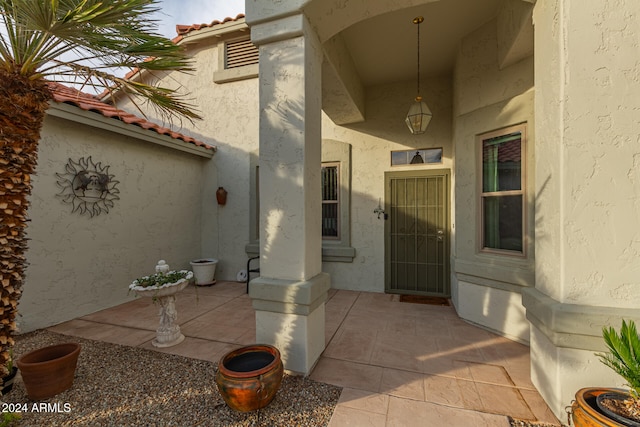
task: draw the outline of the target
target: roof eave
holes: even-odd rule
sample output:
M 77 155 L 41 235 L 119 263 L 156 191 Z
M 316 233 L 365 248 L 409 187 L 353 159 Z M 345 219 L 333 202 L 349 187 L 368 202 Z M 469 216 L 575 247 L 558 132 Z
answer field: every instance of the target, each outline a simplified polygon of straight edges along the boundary
M 126 136 L 149 142 L 205 158 L 212 158 L 217 150 L 217 148 L 212 146 L 203 147 L 164 135 L 158 133 L 153 130 L 146 129 L 109 117 L 104 116 L 93 111 L 88 111 L 81 109 L 76 106 L 55 101 L 51 101 L 47 113 L 52 116 L 61 118 L 93 127 L 102 129 Z
M 234 33 L 245 33 L 249 31 L 249 26 L 246 24 L 245 17 L 213 25 L 209 27 L 201 27 L 198 29 L 193 29 L 180 35 L 179 37 L 175 39 L 177 44 L 189 44 L 196 43 L 209 38 L 219 38 Z

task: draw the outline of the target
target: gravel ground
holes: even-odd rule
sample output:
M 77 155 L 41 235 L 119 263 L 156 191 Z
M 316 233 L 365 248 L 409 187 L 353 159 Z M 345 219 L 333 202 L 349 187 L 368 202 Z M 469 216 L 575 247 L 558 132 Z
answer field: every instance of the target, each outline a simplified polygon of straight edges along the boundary
M 16 337 L 15 357 L 40 347 L 65 342 L 79 342 L 82 346 L 73 387 L 57 396 L 37 403 L 29 400 L 19 374 L 13 389 L 3 400 L 7 406 L 2 409 L 22 408 L 20 426 L 175 426 L 179 427 L 196 426 L 257 426 L 328 426 L 342 389 L 302 377 L 285 375 L 281 387 L 273 401 L 263 410 L 247 413 L 236 412 L 227 406 L 218 391 L 214 381 L 217 364 L 148 350 L 67 336 L 45 331 L 37 331 Z M 509 417 L 511 427 L 551 427 L 556 425 L 544 423 L 534 423 Z M 43 402 L 50 404 L 41 411 L 36 411 Z
M 525 420 L 514 419 L 514 418 L 509 417 L 510 425 L 512 427 L 559 427 L 559 425 L 557 424 L 543 423 L 538 423 Z
M 40 347 L 65 342 L 79 342 L 82 346 L 73 387 L 55 397 L 42 401 L 51 404 L 42 412 L 36 412 L 32 401 L 27 398 L 23 383 L 18 377 L 12 391 L 4 397 L 4 410 L 15 404 L 23 408 L 20 426 L 226 426 L 325 426 L 329 423 L 342 389 L 302 377 L 285 375 L 281 387 L 273 401 L 263 410 L 246 413 L 236 412 L 227 406 L 220 395 L 213 379 L 217 364 L 153 351 L 66 336 L 44 331 L 38 331 L 17 337 L 15 349 L 15 357 Z

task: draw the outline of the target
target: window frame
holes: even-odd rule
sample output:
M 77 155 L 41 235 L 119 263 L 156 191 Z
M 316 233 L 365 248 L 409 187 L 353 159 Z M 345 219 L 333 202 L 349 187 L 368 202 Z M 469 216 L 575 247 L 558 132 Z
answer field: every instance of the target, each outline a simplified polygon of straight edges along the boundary
M 323 262 L 353 262 L 356 254 L 355 248 L 351 247 L 351 146 L 350 144 L 342 141 L 327 139 L 323 139 L 321 150 L 321 162 L 325 164 L 334 162 L 339 165 L 338 173 L 340 178 L 339 197 L 340 203 L 338 212 L 340 225 L 339 239 L 322 239 L 322 244 Z
M 322 207 L 326 204 L 336 205 L 337 207 L 336 223 L 337 235 L 335 236 L 328 236 L 322 235 L 323 240 L 341 240 L 341 225 L 342 221 L 341 214 L 341 183 L 340 162 L 336 161 L 329 162 L 321 162 L 321 169 L 326 168 L 336 168 L 336 183 L 337 187 L 336 196 L 336 200 L 328 200 L 322 199 Z M 324 189 L 322 189 L 322 193 L 324 196 Z M 324 186 L 324 183 L 320 184 Z M 324 222 L 324 217 L 322 219 Z
M 322 239 L 322 262 L 329 262 L 352 263 L 356 255 L 356 250 L 351 245 L 351 145 L 345 142 L 328 139 L 322 139 L 322 148 L 321 163 L 335 163 L 339 165 L 338 173 L 340 177 L 339 198 L 340 202 L 339 209 L 340 239 Z M 250 242 L 244 247 L 248 256 L 258 256 L 260 251 L 259 242 L 259 157 L 258 152 L 251 159 L 251 171 L 256 175 L 251 178 L 252 183 L 251 194 L 252 203 L 250 207 L 251 211 L 250 215 L 254 222 L 251 227 Z
M 527 213 L 529 206 L 527 191 L 527 140 L 526 123 L 523 123 L 502 128 L 481 134 L 476 136 L 477 169 L 478 173 L 477 184 L 477 206 L 478 212 L 477 241 L 478 249 L 479 253 L 504 255 L 521 258 L 526 258 L 527 254 L 528 239 L 527 220 Z M 521 161 L 520 180 L 520 190 L 508 190 L 488 192 L 484 192 L 484 154 L 483 149 L 484 141 L 510 135 L 515 133 L 520 133 L 520 143 L 521 147 L 520 154 Z M 522 251 L 494 248 L 485 246 L 485 201 L 488 197 L 507 196 L 517 196 L 521 196 L 521 233 Z

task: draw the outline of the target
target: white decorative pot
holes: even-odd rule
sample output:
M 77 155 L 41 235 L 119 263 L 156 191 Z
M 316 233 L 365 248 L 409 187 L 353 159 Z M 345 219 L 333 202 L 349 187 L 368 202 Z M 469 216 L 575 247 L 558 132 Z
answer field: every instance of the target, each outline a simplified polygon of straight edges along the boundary
M 199 286 L 205 286 L 212 285 L 216 283 L 216 281 L 214 277 L 218 260 L 213 258 L 204 258 L 191 261 L 190 264 L 195 277 L 195 284 Z

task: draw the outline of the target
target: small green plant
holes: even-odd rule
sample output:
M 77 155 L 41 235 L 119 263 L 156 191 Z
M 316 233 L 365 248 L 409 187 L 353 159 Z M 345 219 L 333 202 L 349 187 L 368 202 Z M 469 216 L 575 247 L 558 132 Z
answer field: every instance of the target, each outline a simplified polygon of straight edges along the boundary
M 171 271 L 167 273 L 156 273 L 152 275 L 139 278 L 133 281 L 130 287 L 132 289 L 136 287 L 140 287 L 144 288 L 151 287 L 161 287 L 162 285 L 175 283 L 181 280 L 190 280 L 193 275 L 191 271 L 182 270 L 180 271 Z
M 602 332 L 605 343 L 609 349 L 609 353 L 602 353 L 596 354 L 604 364 L 612 369 L 626 380 L 627 384 L 630 387 L 629 398 L 624 402 L 628 409 L 636 416 L 640 416 L 640 339 L 634 321 L 627 322 L 623 319 L 621 328 L 619 333 L 612 327 L 604 327 Z
M 13 348 L 10 348 L 9 353 L 9 357 L 7 361 L 6 366 L 7 369 L 9 374 L 13 371 L 13 359 L 14 361 L 13 354 Z
M 2 415 L 0 422 L 0 427 L 9 427 L 17 425 L 17 422 L 21 419 L 21 415 L 18 413 L 7 412 L 3 412 Z
M 159 292 L 162 288 L 178 284 L 193 279 L 193 271 L 181 270 L 180 271 L 158 272 L 154 274 L 136 279 L 129 285 L 129 292 L 134 291 L 155 290 Z M 157 302 L 157 297 L 153 295 L 153 303 Z

